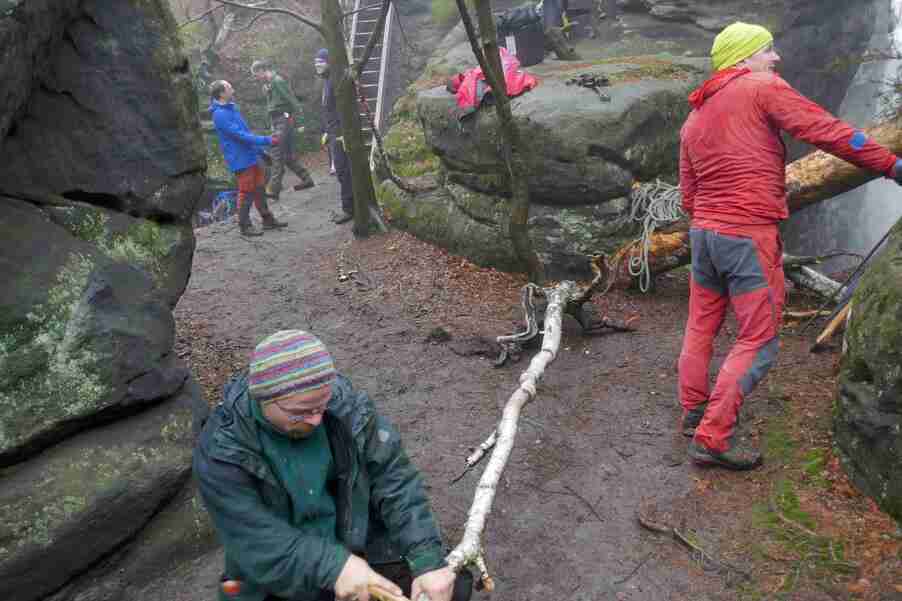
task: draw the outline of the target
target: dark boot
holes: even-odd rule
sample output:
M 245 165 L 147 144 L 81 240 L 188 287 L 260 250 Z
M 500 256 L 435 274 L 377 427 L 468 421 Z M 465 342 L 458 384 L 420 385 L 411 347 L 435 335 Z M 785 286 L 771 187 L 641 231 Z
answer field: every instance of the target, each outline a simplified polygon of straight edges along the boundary
M 258 191 L 259 199 L 257 208 L 262 218 L 264 229 L 275 229 L 287 227 L 287 223 L 279 221 L 275 218 L 268 206 L 268 203 L 265 194 Z
M 239 213 L 238 217 L 240 234 L 244 236 L 261 236 L 263 233 L 253 228 L 250 218 L 250 208 L 253 200 L 249 197 L 239 198 Z
M 270 214 L 269 216 L 263 218 L 263 229 L 275 229 L 284 228 L 288 226 L 287 222 L 282 222 L 278 220 Z
M 309 178 L 297 184 L 292 188 L 296 191 L 300 191 L 316 186 L 312 178 Z
M 353 218 L 353 214 L 349 213 L 343 211 L 342 213 L 334 215 L 332 219 L 333 223 L 338 224 L 342 224 L 352 220 Z
M 690 438 L 694 436 L 695 430 L 700 423 L 704 415 L 707 403 L 705 403 L 696 408 L 688 411 L 684 410 L 681 427 L 683 435 Z
M 251 237 L 258 236 L 262 236 L 263 232 L 256 229 L 250 224 L 245 225 L 239 225 L 240 233 L 242 236 Z
M 761 465 L 763 461 L 760 451 L 750 446 L 743 446 L 731 441 L 730 446 L 727 450 L 721 453 L 710 450 L 693 440 L 690 444 L 688 450 L 688 455 L 694 463 L 705 466 L 716 466 L 734 470 L 749 470 Z

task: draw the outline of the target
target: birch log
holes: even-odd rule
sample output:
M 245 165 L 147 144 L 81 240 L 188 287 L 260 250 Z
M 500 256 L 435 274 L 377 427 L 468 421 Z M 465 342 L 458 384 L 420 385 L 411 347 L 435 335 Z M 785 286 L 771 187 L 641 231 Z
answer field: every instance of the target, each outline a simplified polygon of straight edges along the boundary
M 480 573 L 480 578 L 486 590 L 490 591 L 495 587 L 486 567 L 482 543 L 482 537 L 500 479 L 514 445 L 521 410 L 536 394 L 536 386 L 549 364 L 555 359 L 560 347 L 563 310 L 566 304 L 578 291 L 573 282 L 564 281 L 554 288 L 544 290 L 548 301 L 545 316 L 543 341 L 541 350 L 533 357 L 527 370 L 521 374 L 518 387 L 506 404 L 495 432 L 495 446 L 477 487 L 460 542 L 447 557 L 448 566 L 455 571 L 460 571 L 464 566 L 475 565 Z
M 786 191 L 789 211 L 793 212 L 855 188 L 881 176 L 871 171 L 862 169 L 822 151 L 816 151 L 789 164 L 786 169 Z M 653 276 L 689 263 L 691 259 L 687 222 L 681 222 L 652 235 L 648 256 L 650 272 Z M 863 130 L 869 137 L 897 154 L 902 154 L 902 113 L 894 119 Z M 610 262 L 616 266 L 615 281 L 617 285 L 628 285 L 632 280 L 628 270 L 629 257 L 638 256 L 640 250 L 639 245 L 634 242 L 624 246 L 613 255 Z

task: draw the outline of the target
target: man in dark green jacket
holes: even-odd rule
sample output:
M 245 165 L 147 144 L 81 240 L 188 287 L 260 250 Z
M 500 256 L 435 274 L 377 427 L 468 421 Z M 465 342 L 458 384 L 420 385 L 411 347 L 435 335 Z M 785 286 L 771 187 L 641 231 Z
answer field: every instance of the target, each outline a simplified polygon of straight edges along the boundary
M 225 548 L 225 569 L 219 598 L 246 601 L 326 601 L 350 599 L 368 601 L 371 586 L 400 595 L 402 590 L 379 572 L 412 589 L 414 601 L 424 595 L 431 601 L 468 601 L 473 580 L 467 571 L 457 577 L 446 565 L 442 542 L 419 475 L 403 450 L 398 431 L 376 411 L 367 394 L 354 390 L 348 380 L 336 373 L 331 356 L 318 338 L 300 330 L 286 330 L 270 336 L 256 347 L 247 373 L 227 383 L 224 397 L 205 424 L 194 453 L 194 470 L 202 497 Z
M 266 192 L 268 196 L 278 200 L 282 187 L 282 182 L 286 167 L 293 171 L 301 181 L 295 186 L 295 190 L 302 190 L 313 186 L 314 182 L 308 171 L 299 160 L 297 133 L 302 130 L 303 112 L 301 103 L 294 94 L 288 82 L 275 71 L 271 63 L 265 59 L 252 62 L 251 73 L 258 81 L 262 82 L 272 129 L 272 135 L 277 136 L 281 142 L 271 150 L 273 160 Z

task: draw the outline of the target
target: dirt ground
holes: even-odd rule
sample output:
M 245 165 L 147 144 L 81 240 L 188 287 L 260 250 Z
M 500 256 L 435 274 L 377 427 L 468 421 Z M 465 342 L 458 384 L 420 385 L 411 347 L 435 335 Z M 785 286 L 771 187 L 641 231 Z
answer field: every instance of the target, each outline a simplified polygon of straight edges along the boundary
M 474 600 L 539 601 L 761 599 L 902 599 L 901 531 L 853 488 L 839 470 L 828 437 L 837 350 L 815 355 L 808 352 L 816 326 L 803 338 L 790 318 L 778 365 L 743 408 L 743 432 L 766 447 L 767 465 L 751 474 L 696 469 L 685 458 L 686 439 L 677 434 L 676 365 L 687 308 L 686 273 L 662 277 L 653 296 L 615 290 L 595 302 L 598 313 L 619 319 L 636 318 L 637 332 L 584 337 L 575 321 L 566 320 L 561 352 L 542 380 L 536 400 L 526 408 L 484 537 L 487 563 L 497 585 L 494 594 L 476 593 Z M 461 472 L 465 457 L 489 435 L 528 361 L 528 353 L 517 363 L 496 370 L 485 356 L 465 355 L 477 336 L 490 338 L 522 329 L 518 292 L 524 278 L 478 267 L 400 232 L 354 241 L 350 224 L 333 225 L 328 216 L 337 206 L 336 182 L 318 166 L 315 189 L 286 195 L 273 208 L 291 227 L 252 239 L 241 238 L 233 222 L 200 229 L 190 284 L 177 309 L 180 355 L 192 366 L 212 404 L 226 378 L 243 367 L 255 343 L 277 329 L 311 329 L 327 343 L 340 367 L 401 429 L 409 454 L 423 472 L 448 545 L 459 541 L 482 465 L 451 484 Z M 220 571 L 216 554 L 184 568 L 177 599 L 212 599 L 211 584 Z M 813 301 L 792 293 L 788 309 L 808 308 Z M 734 328 L 728 321 L 718 347 L 724 348 Z

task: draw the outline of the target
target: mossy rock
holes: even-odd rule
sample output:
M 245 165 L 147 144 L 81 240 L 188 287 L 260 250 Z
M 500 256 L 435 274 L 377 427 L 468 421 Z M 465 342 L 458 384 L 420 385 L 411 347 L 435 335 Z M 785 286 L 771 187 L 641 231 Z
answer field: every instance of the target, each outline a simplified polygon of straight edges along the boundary
M 853 296 L 850 322 L 846 335 L 847 350 L 842 360 L 838 393 L 834 410 L 834 434 L 844 465 L 855 483 L 875 500 L 886 511 L 902 524 L 902 221 L 894 226 L 883 252 L 871 262 Z
M 0 598 L 31 601 L 43 598 L 133 537 L 167 501 L 179 491 L 189 477 L 192 445 L 192 396 L 197 392 L 188 389 L 182 395 L 130 419 L 83 433 L 55 447 L 23 465 L 0 472 L 3 482 L 0 492 Z

